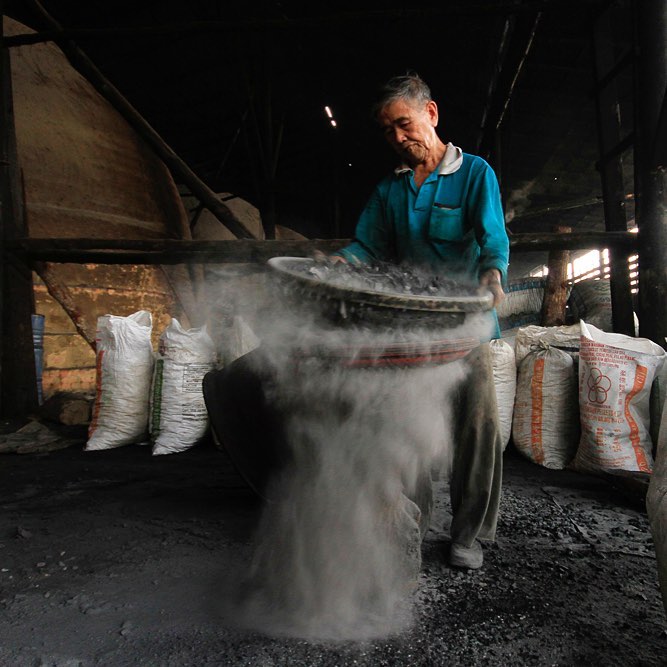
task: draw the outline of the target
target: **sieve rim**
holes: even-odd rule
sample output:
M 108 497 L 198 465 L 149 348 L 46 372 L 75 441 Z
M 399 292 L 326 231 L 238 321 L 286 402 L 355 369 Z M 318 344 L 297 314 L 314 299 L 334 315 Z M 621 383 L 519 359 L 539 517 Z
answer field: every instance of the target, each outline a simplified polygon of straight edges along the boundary
M 313 293 L 323 297 L 339 299 L 348 302 L 405 311 L 464 312 L 463 313 L 488 311 L 492 309 L 494 296 L 488 289 L 481 288 L 478 295 L 433 296 L 394 294 L 371 289 L 363 290 L 336 285 L 312 278 L 298 271 L 291 269 L 290 265 L 299 264 L 303 266 L 315 264 L 315 260 L 311 258 L 284 256 L 270 258 L 267 263 L 270 269 L 288 283 L 311 289 Z

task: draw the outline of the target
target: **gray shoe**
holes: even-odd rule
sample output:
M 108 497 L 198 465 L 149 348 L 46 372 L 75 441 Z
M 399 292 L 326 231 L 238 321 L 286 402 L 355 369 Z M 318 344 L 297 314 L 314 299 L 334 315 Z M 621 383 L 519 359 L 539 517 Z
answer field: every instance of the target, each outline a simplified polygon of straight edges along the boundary
M 476 539 L 471 546 L 467 547 L 459 543 L 452 543 L 450 548 L 449 561 L 450 565 L 458 568 L 473 569 L 478 569 L 482 567 L 483 561 L 483 553 L 482 546 Z

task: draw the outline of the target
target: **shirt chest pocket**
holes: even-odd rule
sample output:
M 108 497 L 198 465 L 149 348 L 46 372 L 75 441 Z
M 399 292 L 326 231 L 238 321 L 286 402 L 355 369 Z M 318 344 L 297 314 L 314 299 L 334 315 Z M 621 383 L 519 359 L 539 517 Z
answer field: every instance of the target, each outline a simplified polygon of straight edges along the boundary
M 462 210 L 461 208 L 448 209 L 433 206 L 429 222 L 428 235 L 429 239 L 437 241 L 460 242 L 464 239 L 466 232 Z

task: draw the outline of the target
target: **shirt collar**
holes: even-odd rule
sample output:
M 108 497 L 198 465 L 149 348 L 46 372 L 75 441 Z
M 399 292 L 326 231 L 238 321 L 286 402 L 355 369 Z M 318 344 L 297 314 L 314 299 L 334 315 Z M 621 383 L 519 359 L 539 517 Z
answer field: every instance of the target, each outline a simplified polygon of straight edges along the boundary
M 451 174 L 459 170 L 463 161 L 463 153 L 461 148 L 454 146 L 450 141 L 446 146 L 446 150 L 442 160 L 437 169 L 438 176 Z M 413 170 L 408 165 L 402 164 L 394 170 L 397 175 Z

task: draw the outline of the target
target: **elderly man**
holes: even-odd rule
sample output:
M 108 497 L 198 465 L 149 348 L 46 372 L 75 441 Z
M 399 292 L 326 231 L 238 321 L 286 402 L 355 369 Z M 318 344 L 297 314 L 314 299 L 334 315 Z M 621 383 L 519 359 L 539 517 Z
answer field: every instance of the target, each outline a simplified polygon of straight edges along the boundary
M 388 142 L 403 163 L 377 185 L 358 221 L 353 242 L 332 256 L 333 261 L 364 263 L 380 260 L 428 267 L 433 271 L 471 278 L 494 293 L 494 307 L 504 298 L 502 283 L 506 276 L 509 251 L 497 180 L 493 171 L 483 159 L 463 152 L 451 143 L 444 143 L 437 134 L 438 108 L 427 85 L 416 74 L 392 78 L 383 88 L 373 111 Z M 482 541 L 492 541 L 495 536 L 502 477 L 502 448 L 488 342 L 483 343 L 466 358 L 471 370 L 455 396 L 454 425 L 455 448 L 450 487 L 452 510 L 450 562 L 455 567 L 475 569 L 483 565 Z M 426 493 L 423 488 L 416 499 L 426 513 L 430 512 L 431 496 L 429 478 Z M 492 314 L 495 337 L 500 337 L 495 309 Z

